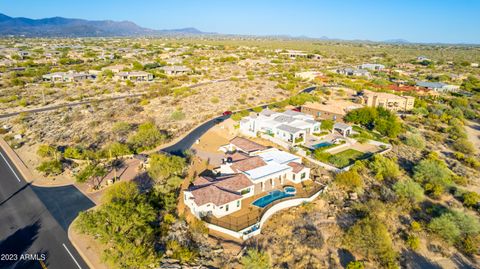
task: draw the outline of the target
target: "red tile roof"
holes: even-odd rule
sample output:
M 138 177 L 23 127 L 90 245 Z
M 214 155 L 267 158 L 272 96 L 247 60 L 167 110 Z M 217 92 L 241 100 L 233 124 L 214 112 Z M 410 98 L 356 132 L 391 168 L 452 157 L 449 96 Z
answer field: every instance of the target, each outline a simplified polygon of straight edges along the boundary
M 199 206 L 209 203 L 212 203 L 218 206 L 240 199 L 243 196 L 237 192 L 254 185 L 244 174 L 236 174 L 217 178 L 203 177 L 198 177 L 193 183 L 194 186 L 190 190 L 194 198 L 195 203 Z
M 262 158 L 258 156 L 254 156 L 247 159 L 242 160 L 235 162 L 230 166 L 232 170 L 236 172 L 243 171 L 248 171 L 266 165 L 266 163 Z
M 304 165 L 296 162 L 291 162 L 287 164 L 288 166 L 292 167 L 292 169 L 293 173 L 297 173 L 304 169 L 305 167 Z
M 250 140 L 240 137 L 235 137 L 229 142 L 233 145 L 243 151 L 249 153 L 251 152 L 263 150 L 267 148 L 267 147 L 264 146 Z
M 236 162 L 242 160 L 250 158 L 251 157 L 246 154 L 241 152 L 237 152 L 233 153 L 229 153 L 225 154 L 226 159 L 231 158 L 232 162 Z
M 225 190 L 222 189 L 214 185 L 208 185 L 208 186 L 196 189 L 191 191 L 193 195 L 195 203 L 199 206 L 209 203 L 213 203 L 217 206 L 223 205 L 236 200 L 242 198 L 242 195 Z

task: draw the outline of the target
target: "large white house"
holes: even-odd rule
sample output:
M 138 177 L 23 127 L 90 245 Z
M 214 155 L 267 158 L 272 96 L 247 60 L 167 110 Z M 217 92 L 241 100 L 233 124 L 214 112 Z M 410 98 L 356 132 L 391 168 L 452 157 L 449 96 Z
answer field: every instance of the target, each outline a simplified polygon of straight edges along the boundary
M 259 113 L 244 117 L 240 122 L 240 130 L 242 134 L 249 136 L 255 136 L 259 133 L 267 134 L 273 137 L 281 140 L 293 146 L 294 145 L 303 143 L 307 134 L 320 133 L 320 122 L 315 121 L 312 115 L 290 110 L 283 112 L 276 112 L 266 109 Z
M 241 209 L 242 205 L 242 200 L 251 196 L 283 187 L 285 185 L 301 182 L 310 179 L 310 169 L 303 165 L 300 157 L 274 148 L 268 148 L 244 138 L 236 137 L 230 141 L 230 143 L 220 148 L 225 152 L 225 158 L 223 164 L 215 170 L 220 175 L 214 178 L 206 177 L 199 177 L 193 183 L 184 193 L 184 199 L 185 203 L 190 209 L 193 214 L 199 218 L 210 214 L 218 218 L 228 215 Z

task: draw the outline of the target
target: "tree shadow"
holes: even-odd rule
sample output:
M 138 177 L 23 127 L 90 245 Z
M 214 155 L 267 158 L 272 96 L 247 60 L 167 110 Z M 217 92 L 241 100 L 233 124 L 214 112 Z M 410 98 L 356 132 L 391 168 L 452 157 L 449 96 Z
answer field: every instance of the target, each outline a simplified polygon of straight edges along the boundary
M 81 212 L 91 208 L 96 205 L 73 185 L 67 185 L 69 186 L 53 187 L 49 187 L 47 188 L 32 186 L 32 189 L 51 214 L 64 230 L 67 231 L 69 226 L 78 215 Z
M 26 184 L 12 194 L 7 198 L 1 202 L 0 201 L 0 206 L 4 204 L 18 194 L 24 190 L 29 186 L 31 185 L 31 182 L 30 182 Z
M 472 266 L 465 258 L 460 255 L 461 254 L 456 253 L 451 257 L 451 261 L 455 264 L 457 268 L 462 269 L 474 269 L 477 267 Z
M 419 254 L 413 251 L 407 250 L 401 253 L 402 257 L 401 266 L 402 268 L 417 269 L 440 269 L 443 268 L 436 263 L 430 260 L 426 257 Z
M 29 253 L 27 251 L 38 237 L 39 231 L 41 226 L 39 220 L 27 226 L 18 229 L 0 242 L 0 254 L 16 254 L 18 259 L 7 260 L 3 259 L 0 264 L 0 268 L 9 268 L 15 264 L 14 268 L 33 268 L 35 267 L 34 263 L 40 264 L 36 261 L 20 260 L 20 256 L 24 253 Z
M 346 268 L 349 263 L 356 260 L 353 254 L 349 251 L 345 249 L 338 249 L 337 252 L 338 258 L 339 256 L 340 263 L 342 267 Z

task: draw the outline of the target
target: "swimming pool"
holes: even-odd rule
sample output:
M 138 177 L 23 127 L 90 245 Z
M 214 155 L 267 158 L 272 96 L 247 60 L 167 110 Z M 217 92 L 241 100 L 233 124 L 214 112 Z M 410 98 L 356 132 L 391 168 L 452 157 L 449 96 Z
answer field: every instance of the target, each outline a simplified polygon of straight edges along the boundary
M 318 144 L 312 145 L 312 148 L 315 149 L 316 149 L 332 145 L 332 143 L 325 141 L 326 142 L 322 142 Z
M 295 187 L 290 186 L 286 186 L 285 188 L 284 186 L 284 192 L 288 194 L 295 194 L 296 192 L 296 191 Z
M 259 207 L 263 208 L 271 203 L 275 201 L 283 198 L 288 197 L 294 196 L 294 194 L 290 194 L 283 191 L 277 190 L 273 190 L 275 191 L 271 191 L 269 194 L 262 197 L 254 201 L 252 204 Z

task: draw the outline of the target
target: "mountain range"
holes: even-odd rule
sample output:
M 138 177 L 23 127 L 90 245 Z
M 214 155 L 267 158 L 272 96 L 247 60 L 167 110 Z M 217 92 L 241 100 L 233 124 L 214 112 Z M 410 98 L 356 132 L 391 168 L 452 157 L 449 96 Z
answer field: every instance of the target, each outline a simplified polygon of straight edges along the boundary
M 141 27 L 134 23 L 129 21 L 122 21 L 102 20 L 96 21 L 58 17 L 39 19 L 34 19 L 19 17 L 11 17 L 0 13 L 0 36 L 14 36 L 37 37 L 97 37 L 130 36 L 149 36 L 172 35 L 204 35 L 212 33 L 203 32 L 195 28 L 170 29 L 166 30 L 157 30 Z
M 208 35 L 248 37 L 259 37 L 250 35 L 242 35 L 220 34 L 208 32 L 204 32 L 192 27 L 187 28 L 158 30 L 141 27 L 133 22 L 129 21 L 95 20 L 76 19 L 70 18 L 57 17 L 38 19 L 33 19 L 21 17 L 11 17 L 4 14 L 0 13 L 0 36 L 44 37 L 101 37 L 156 36 L 204 36 Z M 367 42 L 376 42 L 367 40 L 352 40 L 334 39 L 323 36 L 319 38 L 313 38 L 305 36 L 298 36 L 294 37 L 287 35 L 282 35 L 270 36 L 268 35 L 263 38 L 303 39 L 338 41 Z M 394 44 L 409 44 L 409 41 L 402 39 L 393 39 L 379 42 Z

